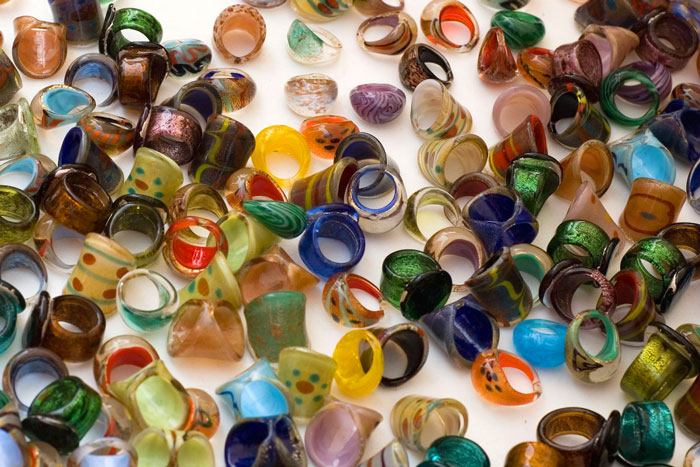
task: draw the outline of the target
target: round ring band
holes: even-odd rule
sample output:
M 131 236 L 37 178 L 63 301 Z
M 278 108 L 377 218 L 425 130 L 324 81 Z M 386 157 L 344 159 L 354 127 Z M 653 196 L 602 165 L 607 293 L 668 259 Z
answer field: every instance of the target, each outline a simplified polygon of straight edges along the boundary
M 385 303 L 380 290 L 368 280 L 361 276 L 349 273 L 339 273 L 329 278 L 322 292 L 322 300 L 326 310 L 334 322 L 353 328 L 362 328 L 374 325 L 384 316 Z M 379 310 L 373 310 L 366 308 L 355 296 L 351 290 L 358 289 L 368 294 L 379 302 Z
M 70 229 L 82 234 L 102 231 L 111 209 L 111 198 L 98 182 L 84 171 L 70 170 L 59 178 L 55 178 L 49 182 L 41 203 L 44 211 L 55 219 L 59 223 Z
M 256 8 L 246 5 L 239 4 L 230 6 L 221 12 L 217 18 L 214 25 L 214 45 L 226 60 L 231 60 L 236 64 L 244 63 L 256 57 L 260 52 L 266 37 L 267 28 L 264 20 Z M 254 47 L 244 55 L 238 56 L 234 54 L 226 48 L 224 37 L 232 31 L 239 31 L 247 33 L 255 42 Z
M 440 188 L 434 187 L 425 187 L 415 192 L 409 197 L 403 219 L 404 229 L 415 239 L 420 242 L 426 242 L 427 239 L 418 226 L 418 213 L 421 208 L 430 205 L 437 205 L 443 207 L 447 219 L 453 226 L 462 226 L 463 222 L 460 214 L 460 210 L 458 205 L 454 198 L 446 191 Z
M 475 47 L 479 39 L 479 27 L 476 19 L 470 10 L 462 3 L 456 0 L 434 0 L 427 4 L 422 13 L 420 18 L 421 28 L 427 39 L 433 43 L 458 52 L 463 53 L 470 51 Z M 470 31 L 470 35 L 469 39 L 466 43 L 460 44 L 452 42 L 443 31 L 442 22 L 459 23 Z
M 567 366 L 573 375 L 580 380 L 589 383 L 599 383 L 609 380 L 615 373 L 619 366 L 621 357 L 619 336 L 615 325 L 609 317 L 596 310 L 590 310 L 578 314 L 570 323 L 566 334 L 565 349 Z M 601 322 L 606 335 L 605 344 L 597 354 L 593 355 L 584 348 L 580 340 L 580 330 L 584 322 L 589 322 L 596 319 Z
M 660 100 L 659 92 L 654 82 L 644 73 L 638 70 L 631 68 L 621 68 L 610 73 L 603 81 L 600 91 L 600 99 L 601 107 L 607 116 L 617 123 L 627 126 L 639 126 L 657 113 Z M 635 118 L 624 115 L 618 108 L 614 99 L 618 91 L 627 81 L 637 81 L 646 88 L 651 97 L 651 102 L 648 111 L 642 116 Z
M 118 207 L 111 215 L 105 227 L 105 234 L 114 241 L 117 233 L 124 231 L 135 231 L 143 234 L 147 236 L 151 242 L 149 246 L 141 251 L 134 253 L 135 263 L 136 267 L 143 267 L 152 263 L 156 260 L 164 241 L 164 224 L 161 215 L 156 208 L 145 204 L 137 203 L 127 203 Z
M 432 257 L 439 263 L 443 256 L 453 255 L 462 257 L 470 263 L 475 271 L 479 269 L 487 259 L 485 251 L 481 242 L 475 234 L 469 229 L 462 227 L 447 227 L 435 233 L 425 244 L 424 251 Z M 464 284 L 453 284 L 452 292 L 468 292 L 468 287 Z
M 41 346 L 53 351 L 65 361 L 72 362 L 82 362 L 92 359 L 96 353 L 105 330 L 106 324 L 104 314 L 96 304 L 90 300 L 81 296 L 71 295 L 64 295 L 52 298 L 46 318 L 46 322 L 41 339 Z M 80 329 L 80 332 L 67 331 L 60 323 L 68 323 Z
M 153 362 L 159 360 L 158 353 L 149 342 L 139 336 L 131 335 L 121 335 L 112 338 L 104 342 L 97 352 L 93 361 L 93 374 L 98 388 L 103 395 L 114 395 L 110 389 L 110 385 L 114 382 L 113 375 L 115 369 L 125 365 L 143 368 Z
M 133 30 L 145 35 L 149 42 L 156 44 L 161 43 L 163 32 L 162 27 L 156 18 L 144 11 L 136 8 L 125 8 L 117 10 L 113 3 L 108 6 L 98 44 L 99 52 L 107 55 L 116 60 L 119 52 L 122 48 L 130 42 L 122 33 L 123 30 Z
M 568 407 L 555 410 L 544 416 L 540 421 L 537 428 L 537 436 L 538 440 L 555 449 L 561 454 L 565 461 L 565 466 L 580 467 L 588 466 L 599 455 L 600 439 L 606 420 L 600 415 L 588 409 Z M 558 436 L 574 434 L 585 437 L 586 441 L 580 444 L 572 446 L 560 444 L 555 441 Z
M 113 156 L 119 155 L 132 147 L 135 137 L 136 129 L 133 123 L 129 120 L 125 118 L 107 113 L 93 112 L 78 122 L 78 126 L 82 127 L 87 133 L 93 142 L 108 155 Z
M 322 214 L 310 221 L 306 230 L 302 235 L 298 244 L 299 254 L 303 262 L 314 274 L 323 279 L 327 279 L 339 272 L 347 271 L 360 262 L 365 250 L 365 236 L 356 220 L 346 214 L 329 212 Z M 336 239 L 345 244 L 350 252 L 350 259 L 342 263 L 335 262 L 325 256 L 319 245 L 319 239 L 324 237 Z
M 345 192 L 345 202 L 357 211 L 359 218 L 359 225 L 365 233 L 384 233 L 392 230 L 402 222 L 407 206 L 407 194 L 401 177 L 397 170 L 390 165 L 380 164 L 368 164 L 358 169 L 352 176 Z M 362 195 L 362 178 L 368 176 L 377 183 L 383 182 L 393 185 L 393 197 L 385 206 L 377 208 L 371 208 L 362 203 L 361 199 Z
M 420 453 L 426 452 L 432 442 L 444 436 L 463 436 L 467 429 L 468 421 L 467 410 L 461 402 L 448 398 L 438 399 L 414 395 L 402 398 L 393 406 L 390 417 L 391 428 L 394 435 L 405 446 Z M 428 430 L 429 420 L 436 421 L 435 425 L 443 430 Z
M 527 404 L 532 402 L 539 398 L 542 392 L 542 388 L 539 377 L 535 369 L 528 363 L 517 356 L 508 352 L 496 349 L 483 351 L 474 361 L 471 371 L 471 378 L 474 388 L 481 397 L 493 403 L 501 405 L 512 406 Z M 516 390 L 509 383 L 503 368 L 513 368 L 521 371 L 527 376 L 532 386 L 532 391 L 528 393 L 523 393 Z
M 402 53 L 415 42 L 418 34 L 416 22 L 411 16 L 401 11 L 387 12 L 368 18 L 362 22 L 358 28 L 356 35 L 356 40 L 360 47 L 370 52 L 388 55 L 396 55 Z M 380 39 L 370 41 L 365 39 L 365 35 L 367 31 L 377 26 L 390 27 L 390 31 Z
M 376 336 L 371 331 L 359 329 L 346 333 L 338 342 L 334 350 L 332 357 L 338 365 L 334 378 L 337 386 L 343 393 L 351 397 L 362 397 L 370 394 L 378 387 L 383 376 L 384 368 L 384 362 L 382 345 Z M 367 350 L 361 351 L 363 344 L 368 346 Z
M 407 49 L 402 56 L 399 65 L 399 75 L 401 83 L 410 90 L 414 90 L 419 83 L 427 79 L 434 79 L 439 81 L 446 87 L 450 86 L 454 77 L 450 64 L 442 54 L 432 47 L 426 44 L 414 44 Z M 433 73 L 427 65 L 427 63 L 432 63 L 440 67 L 446 75 L 444 80 Z
M 125 274 L 119 281 L 116 292 L 117 310 L 128 327 L 139 332 L 147 332 L 161 329 L 169 323 L 178 309 L 178 294 L 176 289 L 166 277 L 156 272 L 145 269 L 135 269 Z M 139 308 L 130 304 L 126 296 L 126 284 L 130 281 L 144 276 L 156 289 L 159 301 L 156 307 L 145 309 Z
M 226 256 L 229 250 L 229 245 L 227 239 L 222 230 L 216 223 L 203 218 L 189 216 L 173 221 L 165 235 L 165 244 L 162 250 L 165 261 L 177 272 L 187 277 L 195 277 L 207 267 L 219 250 Z M 209 231 L 215 242 L 215 246 L 196 245 L 187 241 L 179 235 L 180 231 L 195 226 L 201 227 Z
M 109 93 L 102 102 L 96 105 L 102 107 L 110 105 L 117 97 L 117 78 L 118 72 L 116 64 L 111 58 L 103 54 L 90 53 L 82 55 L 73 61 L 66 72 L 64 80 L 64 85 L 73 86 L 76 82 L 87 79 L 97 79 L 106 83 L 110 89 Z
M 396 387 L 412 379 L 422 368 L 426 362 L 429 350 L 429 342 L 427 336 L 420 327 L 412 323 L 403 323 L 387 328 L 374 328 L 369 330 L 378 338 L 383 350 L 388 343 L 392 343 L 402 351 L 406 358 L 406 363 L 405 368 L 401 376 L 395 377 L 382 376 L 381 384 L 388 387 Z M 384 363 L 385 370 L 389 363 L 385 358 Z
M 564 364 L 566 360 L 565 351 L 565 341 L 567 330 L 567 326 L 553 321 L 538 319 L 529 319 L 523 321 L 516 326 L 513 333 L 513 341 L 517 352 L 533 366 L 543 368 L 554 368 Z
M 297 130 L 283 125 L 274 125 L 261 130 L 256 136 L 256 146 L 251 158 L 254 167 L 266 173 L 282 188 L 289 188 L 298 180 L 306 176 L 308 172 L 310 164 L 310 151 L 305 139 Z M 267 157 L 273 153 L 287 154 L 298 162 L 299 166 L 297 173 L 287 179 L 282 179 L 275 176 L 269 169 L 267 162 Z
M 67 377 L 69 372 L 62 358 L 50 350 L 43 348 L 37 347 L 22 350 L 9 359 L 5 367 L 3 375 L 3 390 L 17 405 L 20 410 L 27 411 L 30 407 L 17 395 L 17 383 L 26 375 L 32 373 L 43 373 L 52 376 L 56 379 Z
M 18 269 L 22 269 L 30 271 L 37 278 L 39 285 L 35 294 L 25 299 L 27 304 L 32 304 L 36 302 L 39 296 L 47 287 L 48 277 L 45 265 L 38 253 L 31 248 L 23 244 L 16 243 L 0 246 L 0 279 L 2 278 L 2 274 L 9 270 Z

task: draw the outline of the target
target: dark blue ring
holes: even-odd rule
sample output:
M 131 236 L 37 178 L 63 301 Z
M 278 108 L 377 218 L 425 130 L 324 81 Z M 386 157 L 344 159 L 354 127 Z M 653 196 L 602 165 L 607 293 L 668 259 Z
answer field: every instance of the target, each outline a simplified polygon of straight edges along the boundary
M 326 280 L 337 273 L 346 271 L 358 264 L 364 254 L 365 246 L 365 237 L 357 221 L 351 215 L 330 212 L 318 216 L 310 222 L 306 230 L 300 239 L 298 248 L 299 254 L 305 265 L 316 275 Z M 318 240 L 323 237 L 338 240 L 345 244 L 349 250 L 351 257 L 349 261 L 342 263 L 332 261 L 325 257 L 319 246 Z

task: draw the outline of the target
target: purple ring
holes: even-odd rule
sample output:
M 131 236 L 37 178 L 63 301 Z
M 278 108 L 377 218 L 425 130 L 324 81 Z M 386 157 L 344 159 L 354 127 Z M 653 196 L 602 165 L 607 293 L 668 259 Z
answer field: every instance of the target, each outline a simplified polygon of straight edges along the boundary
M 623 66 L 626 68 L 631 68 L 640 71 L 649 77 L 655 85 L 659 93 L 660 100 L 663 101 L 670 94 L 672 86 L 672 77 L 670 71 L 661 63 L 654 63 L 646 61 L 639 61 Z M 619 88 L 617 95 L 629 102 L 637 104 L 647 104 L 651 102 L 651 96 L 648 90 L 641 84 L 624 85 Z
M 351 104 L 356 113 L 364 120 L 373 124 L 384 124 L 392 121 L 400 115 L 405 105 L 406 97 L 403 91 L 393 85 L 385 84 L 372 83 L 359 85 L 351 90 L 350 95 Z

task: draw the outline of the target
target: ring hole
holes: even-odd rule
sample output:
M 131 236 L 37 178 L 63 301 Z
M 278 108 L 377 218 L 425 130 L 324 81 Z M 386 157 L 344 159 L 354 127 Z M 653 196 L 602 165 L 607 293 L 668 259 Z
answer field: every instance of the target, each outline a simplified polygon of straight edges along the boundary
M 258 40 L 258 38 L 245 29 L 230 29 L 224 34 L 223 39 L 224 48 L 231 54 L 237 57 L 244 57 L 252 52 L 256 47 Z
M 558 445 L 570 447 L 579 446 L 589 441 L 587 437 L 581 435 L 575 434 L 566 434 L 557 436 L 552 439 Z
M 103 80 L 93 77 L 86 77 L 74 81 L 73 86 L 82 90 L 94 97 L 98 103 L 99 103 L 107 99 L 112 93 L 112 86 Z M 104 96 L 101 99 L 100 96 Z
M 267 157 L 266 161 L 269 172 L 279 179 L 290 179 L 299 171 L 300 165 L 298 161 L 289 154 L 276 152 L 272 152 Z
M 31 161 L 27 160 L 27 163 L 22 163 L 25 161 L 19 161 L 11 168 L 5 169 L 7 170 L 0 174 L 0 185 L 10 186 L 21 189 L 27 188 L 37 174 L 34 173 L 35 169 L 31 168 L 35 165 Z
M 646 114 L 649 108 L 649 104 L 642 105 L 631 103 L 625 100 L 616 94 L 614 97 L 614 101 L 615 105 L 619 112 L 620 112 L 627 117 L 635 119 L 641 117 Z M 641 85 L 640 81 L 634 80 L 629 80 L 624 84 L 631 85 Z
M 600 289 L 592 286 L 593 282 L 585 284 L 576 289 L 573 295 L 570 308 L 572 317 L 585 310 L 592 310 L 597 308 L 597 303 L 600 296 Z
M 533 384 L 527 374 L 518 368 L 503 366 L 502 367 L 505 377 L 509 385 L 516 391 L 525 394 L 533 393 Z
M 120 31 L 121 33 L 125 39 L 126 39 L 130 42 L 150 42 L 149 38 L 144 34 L 139 31 L 132 29 L 125 29 Z
M 470 29 L 464 23 L 454 20 L 447 20 L 440 23 L 440 28 L 445 38 L 454 44 L 458 45 L 467 44 L 472 40 L 473 35 Z
M 599 327 L 599 325 L 602 326 L 601 320 L 597 318 L 584 320 L 584 323 L 589 325 L 594 323 L 595 327 L 588 329 L 584 329 L 583 326 L 579 329 L 579 340 L 584 350 L 593 356 L 598 355 L 604 347 L 606 341 L 606 337 Z
M 84 332 L 81 328 L 76 325 L 75 324 L 64 321 L 59 321 L 58 324 L 62 329 L 66 331 L 71 333 L 80 334 Z
M 589 252 L 583 248 L 577 245 L 571 244 L 567 244 L 563 245 L 564 249 L 577 256 L 578 257 L 583 257 L 585 258 L 590 256 Z
M 40 370 L 35 370 L 23 375 L 19 377 L 15 384 L 15 391 L 18 398 L 24 405 L 30 405 L 38 393 L 51 383 L 55 381 L 57 377 L 55 374 L 44 372 Z
M 57 229 L 57 234 L 55 234 L 52 241 L 53 249 L 59 260 L 68 265 L 76 265 L 78 262 L 84 241 L 84 237 L 79 235 L 74 235 L 58 236 L 58 229 L 65 230 L 68 234 L 68 229 L 59 226 Z
M 428 205 L 423 207 L 417 212 L 416 219 L 418 227 L 426 238 L 430 238 L 436 232 L 452 225 L 445 216 L 443 206 L 435 205 Z
M 408 358 L 401 346 L 392 340 L 388 340 L 382 348 L 384 357 L 384 369 L 383 376 L 384 378 L 395 379 L 400 378 L 405 375 L 408 367 Z
M 657 270 L 650 262 L 645 259 L 640 259 L 639 261 L 644 269 L 649 275 L 658 280 L 662 280 L 662 278 L 660 274 Z
M 205 209 L 189 209 L 186 214 L 187 216 L 191 216 L 203 218 L 211 221 L 215 223 L 218 219 L 217 215 L 213 212 Z M 196 225 L 189 227 L 193 233 L 202 238 L 207 238 L 211 235 L 210 231 L 203 227 Z M 149 241 L 149 247 L 151 242 Z
M 374 352 L 369 343 L 366 339 L 362 339 L 358 344 L 358 354 L 356 354 L 360 356 L 360 361 L 362 369 L 366 375 L 370 371 L 374 357 Z
M 381 307 L 379 300 L 374 296 L 367 292 L 361 289 L 352 288 L 352 294 L 362 305 L 369 310 L 379 310 Z
M 618 304 L 610 317 L 614 323 L 618 323 L 626 317 L 632 307 L 632 304 Z
M 476 263 L 478 254 L 476 249 L 470 242 L 462 240 L 455 240 L 448 245 L 443 251 L 439 261 L 440 266 L 449 273 L 452 278 L 454 284 L 460 284 L 466 282 L 474 273 L 478 267 Z
M 155 310 L 163 306 L 160 302 L 159 291 L 155 283 L 145 275 L 132 277 L 124 283 L 123 296 L 125 303 L 130 306 L 145 311 Z
M 440 80 L 444 81 L 448 81 L 448 76 L 445 70 L 439 64 L 431 62 L 425 62 L 424 64 L 432 74 Z
M 151 247 L 153 243 L 150 237 L 144 233 L 130 230 L 124 230 L 116 233 L 112 236 L 112 239 L 127 249 L 132 253 L 141 253 Z M 202 235 L 207 235 L 203 231 Z M 197 227 L 192 229 L 194 230 L 200 227 Z
M 382 24 L 374 24 L 365 30 L 363 36 L 365 42 L 372 42 L 379 41 L 383 39 L 391 33 L 394 29 L 394 27 L 388 25 Z
M 30 297 L 40 292 L 41 281 L 34 272 L 26 268 L 13 267 L 13 268 L 2 271 L 2 280 L 14 286 L 19 290 L 23 297 Z
M 475 172 L 479 172 L 483 169 L 484 163 L 484 158 L 478 146 L 469 141 L 463 141 L 454 146 L 447 156 L 444 166 L 444 172 L 446 181 L 450 184 L 454 183 L 457 179 L 466 174 Z
M 345 263 L 351 260 L 351 253 L 347 246 L 342 241 L 331 238 L 323 237 L 318 238 L 318 246 L 322 253 L 322 254 L 327 260 L 338 263 Z

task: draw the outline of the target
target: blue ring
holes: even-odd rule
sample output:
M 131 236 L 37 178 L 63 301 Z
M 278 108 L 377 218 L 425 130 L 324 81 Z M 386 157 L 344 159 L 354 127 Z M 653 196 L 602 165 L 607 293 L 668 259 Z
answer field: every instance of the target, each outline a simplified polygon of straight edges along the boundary
M 535 367 L 546 368 L 552 368 L 557 367 L 565 363 L 565 338 L 568 327 L 564 325 L 553 321 L 540 319 L 530 319 L 520 322 L 515 328 L 513 334 L 513 341 L 518 354 Z M 550 332 L 544 332 L 541 330 L 552 331 Z
M 74 83 L 85 79 L 94 78 L 107 83 L 111 88 L 110 94 L 98 106 L 102 107 L 107 106 L 116 100 L 117 95 L 118 72 L 116 63 L 109 57 L 103 54 L 95 53 L 89 53 L 79 57 L 73 61 L 66 72 L 64 79 L 64 84 L 75 87 Z
M 335 212 L 329 212 L 315 217 L 309 224 L 306 230 L 300 239 L 298 247 L 299 254 L 302 260 L 312 273 L 323 279 L 327 279 L 337 273 L 347 271 L 359 263 L 364 253 L 365 247 L 365 237 L 357 221 L 349 215 Z M 319 246 L 318 240 L 323 237 L 335 239 L 340 241 L 346 245 L 350 251 L 350 258 L 347 262 L 339 263 L 332 261 L 325 257 Z

